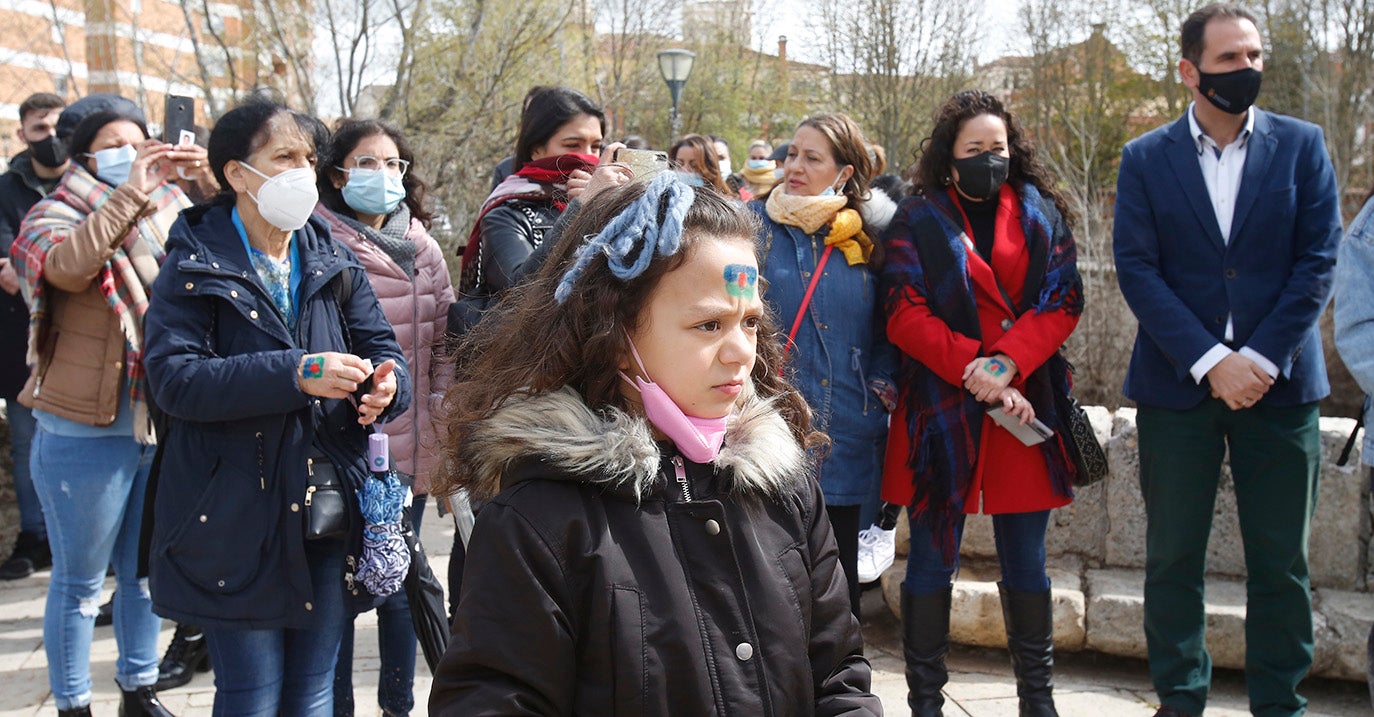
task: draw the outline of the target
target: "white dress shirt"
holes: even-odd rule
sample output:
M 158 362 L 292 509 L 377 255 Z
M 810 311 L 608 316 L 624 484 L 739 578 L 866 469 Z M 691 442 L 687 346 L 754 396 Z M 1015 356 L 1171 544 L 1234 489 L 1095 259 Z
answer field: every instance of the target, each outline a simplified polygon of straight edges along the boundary
M 1255 118 L 1253 110 L 1247 111 L 1246 121 L 1236 140 L 1221 148 L 1201 128 L 1195 119 L 1194 108 L 1191 103 L 1187 113 L 1191 134 L 1196 146 L 1201 171 L 1221 234 L 1224 243 L 1228 243 L 1233 222 L 1235 205 L 1242 178 L 1248 147 L 1248 142 L 1253 130 Z M 1191 375 L 1199 385 L 1208 372 L 1233 351 L 1220 341 L 1194 363 L 1190 370 Z M 1276 365 L 1257 351 L 1246 346 L 1239 349 L 1239 353 L 1257 364 L 1272 378 L 1276 378 L 1279 372 Z M 1228 313 L 1224 337 L 1227 342 L 1234 339 L 1232 316 Z

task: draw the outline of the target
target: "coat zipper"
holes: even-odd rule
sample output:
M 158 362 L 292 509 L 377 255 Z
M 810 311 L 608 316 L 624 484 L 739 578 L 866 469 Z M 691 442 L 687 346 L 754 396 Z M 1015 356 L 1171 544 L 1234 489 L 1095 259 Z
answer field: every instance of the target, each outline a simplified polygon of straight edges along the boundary
M 681 488 L 683 502 L 691 502 L 693 499 L 691 494 L 689 481 L 687 477 L 683 460 L 680 456 L 674 456 L 671 460 L 674 470 L 677 482 Z
M 309 507 L 312 505 L 313 495 L 316 490 L 316 486 L 312 484 L 308 484 L 307 487 L 304 502 L 305 507 Z M 307 458 L 307 466 L 308 476 L 313 477 L 313 458 Z

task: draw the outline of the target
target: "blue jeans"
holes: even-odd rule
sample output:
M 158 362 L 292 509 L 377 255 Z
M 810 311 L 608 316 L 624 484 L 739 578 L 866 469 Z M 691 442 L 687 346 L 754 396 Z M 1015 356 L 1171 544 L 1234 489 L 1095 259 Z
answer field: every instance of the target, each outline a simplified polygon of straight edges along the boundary
M 418 641 L 413 625 L 407 597 L 403 589 L 386 598 L 377 608 L 380 668 L 377 701 L 386 717 L 405 717 L 414 707 L 413 685 Z M 345 626 L 334 676 L 334 716 L 339 717 L 354 715 L 354 698 L 352 686 L 352 671 L 355 616 L 350 616 Z M 427 495 L 414 496 L 411 511 L 413 530 L 418 533 L 421 527 Z
M 31 445 L 36 429 L 36 420 L 31 410 L 21 405 L 15 400 L 6 400 L 6 417 L 10 429 L 14 484 L 20 515 L 20 531 L 34 534 L 45 540 L 47 535 L 42 506 L 32 480 Z
M 156 683 L 158 675 L 157 640 L 161 622 L 153 613 L 146 582 L 137 578 L 138 551 L 145 491 L 154 449 L 137 443 L 132 437 L 68 437 L 39 430 L 32 443 L 31 462 L 34 484 L 45 513 L 54 563 L 44 617 L 44 641 L 49 667 L 50 686 L 58 709 L 72 709 L 91 702 L 90 653 L 95 620 L 108 565 L 113 564 L 117 579 L 114 607 L 114 630 L 119 653 L 116 665 L 116 680 L 125 691 Z
M 1050 582 L 1045 570 L 1045 538 L 1050 510 L 1036 512 L 997 514 L 992 516 L 995 540 L 1002 576 L 1002 583 L 1008 588 L 1021 592 L 1043 592 L 1050 589 Z M 910 522 L 911 536 L 904 590 L 913 595 L 928 594 L 942 590 L 951 584 L 956 567 L 946 565 L 940 550 L 936 547 L 929 527 L 913 518 Z M 964 516 L 960 516 L 955 529 L 956 555 L 964 526 Z
M 207 646 L 214 666 L 216 691 L 213 713 L 216 717 L 230 716 L 274 717 L 279 714 L 297 717 L 331 717 L 333 712 L 332 679 L 345 619 L 343 600 L 344 545 L 341 541 L 306 542 L 306 555 L 312 584 L 314 625 L 305 629 L 206 629 Z

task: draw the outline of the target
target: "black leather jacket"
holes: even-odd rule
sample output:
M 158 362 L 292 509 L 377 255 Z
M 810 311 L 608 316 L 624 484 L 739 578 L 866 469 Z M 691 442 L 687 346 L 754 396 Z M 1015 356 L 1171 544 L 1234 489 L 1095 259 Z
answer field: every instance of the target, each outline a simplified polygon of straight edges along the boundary
M 542 242 L 545 236 L 561 213 L 551 202 L 512 200 L 490 210 L 481 220 L 480 230 L 479 280 L 482 294 L 495 295 L 514 284 L 521 275 L 522 265 Z

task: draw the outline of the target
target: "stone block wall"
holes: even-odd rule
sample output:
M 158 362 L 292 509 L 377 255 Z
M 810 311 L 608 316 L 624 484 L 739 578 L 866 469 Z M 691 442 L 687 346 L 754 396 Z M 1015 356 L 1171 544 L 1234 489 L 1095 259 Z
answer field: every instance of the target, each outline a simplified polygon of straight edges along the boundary
M 1102 482 L 1080 490 L 1074 503 L 1053 512 L 1047 536 L 1048 565 L 1054 586 L 1056 647 L 1066 650 L 1084 649 L 1144 658 L 1143 595 L 1146 520 L 1138 480 L 1138 450 L 1135 409 L 1086 408 L 1107 453 L 1111 471 Z M 1366 675 L 1365 643 L 1374 619 L 1374 561 L 1371 557 L 1371 513 L 1368 467 L 1362 465 L 1358 441 L 1346 467 L 1334 464 L 1356 422 L 1347 418 L 1321 418 L 1320 423 L 1322 453 L 1321 476 L 1308 550 L 1317 643 L 1313 674 L 1361 681 Z M 1209 650 L 1218 667 L 1244 668 L 1245 565 L 1231 472 L 1224 464 L 1214 508 L 1214 523 L 1208 546 L 1207 621 Z M 991 517 L 974 514 L 966 522 L 950 632 L 957 642 L 986 646 L 1006 645 L 996 587 L 998 575 Z M 899 584 L 905 568 L 900 560 L 883 578 L 889 603 L 899 612 Z M 906 554 L 905 524 L 902 520 L 898 538 L 899 554 Z

